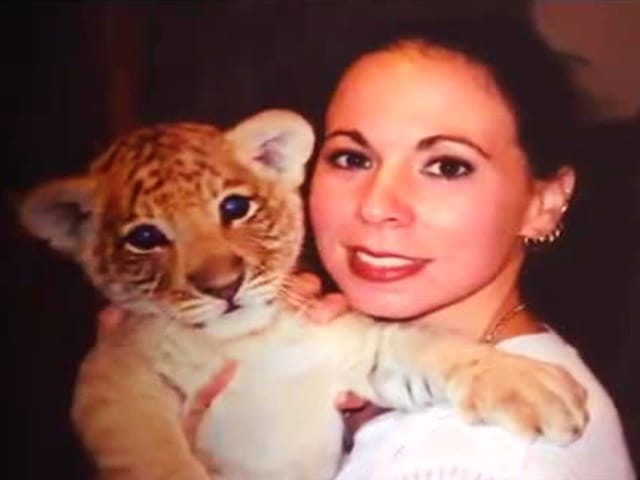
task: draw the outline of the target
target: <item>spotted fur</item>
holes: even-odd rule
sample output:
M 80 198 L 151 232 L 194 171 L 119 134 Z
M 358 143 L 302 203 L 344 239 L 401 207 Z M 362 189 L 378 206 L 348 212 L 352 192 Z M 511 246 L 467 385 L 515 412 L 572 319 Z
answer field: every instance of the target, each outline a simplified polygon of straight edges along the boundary
M 245 301 L 265 300 L 274 301 L 284 278 L 293 268 L 299 251 L 303 233 L 300 199 L 293 189 L 285 189 L 275 180 L 269 181 L 250 165 L 234 160 L 234 147 L 215 126 L 187 123 L 176 123 L 145 127 L 118 140 L 92 164 L 88 176 L 46 185 L 35 192 L 23 210 L 27 225 L 54 244 L 65 242 L 74 244 L 73 251 L 93 282 L 111 301 L 140 312 L 161 309 L 183 323 L 201 326 L 220 315 L 220 309 L 241 307 Z M 158 229 L 167 239 L 167 243 L 143 253 L 127 242 L 127 235 L 141 225 Z M 227 223 L 221 216 L 221 204 L 233 194 L 249 199 L 251 207 L 247 215 Z M 210 295 L 211 290 L 219 292 L 232 285 L 238 289 L 231 305 L 229 300 Z M 50 231 L 44 231 L 41 219 L 55 211 L 57 222 Z M 76 203 L 67 202 L 69 196 L 75 197 Z M 64 201 L 57 204 L 55 196 Z

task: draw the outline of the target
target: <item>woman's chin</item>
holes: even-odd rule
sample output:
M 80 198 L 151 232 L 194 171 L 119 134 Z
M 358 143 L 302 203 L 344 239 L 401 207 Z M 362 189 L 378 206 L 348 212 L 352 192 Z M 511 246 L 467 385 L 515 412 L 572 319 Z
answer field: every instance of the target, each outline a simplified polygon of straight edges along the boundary
M 375 298 L 371 295 L 367 298 L 359 298 L 355 299 L 351 298 L 347 294 L 347 298 L 352 309 L 382 320 L 395 321 L 410 321 L 427 313 L 429 309 L 427 305 L 416 308 L 416 300 L 404 299 L 398 299 L 394 301 L 390 301 L 387 299 Z M 411 305 L 414 308 L 406 308 Z
M 422 275 L 414 275 L 406 279 L 395 281 L 370 281 L 348 271 L 345 275 L 335 275 L 339 290 L 345 295 L 349 304 L 353 309 L 374 317 L 398 321 L 414 319 L 439 306 L 438 300 L 440 295 L 425 295 L 425 286 L 427 282 Z

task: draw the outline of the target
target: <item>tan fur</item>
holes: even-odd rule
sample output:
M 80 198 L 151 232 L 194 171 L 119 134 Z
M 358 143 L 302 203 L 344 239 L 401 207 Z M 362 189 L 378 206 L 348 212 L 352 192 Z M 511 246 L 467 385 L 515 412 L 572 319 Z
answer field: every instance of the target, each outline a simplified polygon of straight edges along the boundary
M 132 479 L 328 479 L 334 475 L 341 457 L 342 420 L 332 404 L 338 392 L 350 389 L 383 406 L 408 410 L 422 408 L 436 401 L 450 401 L 470 418 L 496 422 L 524 435 L 544 435 L 555 441 L 571 441 L 580 434 L 586 423 L 584 390 L 559 368 L 503 353 L 427 327 L 378 323 L 352 312 L 328 325 L 312 325 L 284 303 L 285 280 L 295 266 L 303 235 L 302 206 L 297 190 L 312 148 L 313 134 L 307 123 L 291 111 L 264 111 L 224 133 L 209 125 L 177 124 L 148 127 L 121 139 L 93 163 L 88 175 L 50 183 L 33 191 L 22 208 L 21 218 L 30 231 L 78 259 L 93 282 L 109 299 L 132 310 L 132 318 L 92 351 L 82 366 L 74 399 L 73 419 L 103 478 Z M 191 442 L 181 423 L 198 401 L 198 394 L 230 359 L 239 365 L 229 386 L 202 415 Z

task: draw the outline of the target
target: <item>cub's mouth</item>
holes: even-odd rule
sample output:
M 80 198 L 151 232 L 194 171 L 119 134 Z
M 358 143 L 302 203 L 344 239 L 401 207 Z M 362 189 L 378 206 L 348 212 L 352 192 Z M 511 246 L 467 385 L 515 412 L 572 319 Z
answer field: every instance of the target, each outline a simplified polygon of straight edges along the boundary
M 232 299 L 228 300 L 227 301 L 227 307 L 224 313 L 225 314 L 231 313 L 239 309 L 241 307 Z
M 187 288 L 178 288 L 156 293 L 129 304 L 127 307 L 136 312 L 163 317 L 171 321 L 191 327 L 202 328 L 241 308 L 240 300 L 234 297 L 228 298 L 220 298 Z

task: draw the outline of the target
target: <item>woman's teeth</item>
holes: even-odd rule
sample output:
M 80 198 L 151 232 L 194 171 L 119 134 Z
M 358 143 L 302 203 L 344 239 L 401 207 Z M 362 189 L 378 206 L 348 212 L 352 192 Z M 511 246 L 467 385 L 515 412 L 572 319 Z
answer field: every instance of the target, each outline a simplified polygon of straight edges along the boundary
M 367 281 L 378 282 L 392 282 L 401 280 L 414 275 L 421 271 L 429 261 L 421 259 L 411 259 L 404 257 L 389 255 L 379 255 L 354 248 L 349 256 L 349 266 L 353 274 Z
M 402 267 L 410 265 L 415 262 L 409 259 L 400 257 L 392 256 L 379 256 L 373 255 L 363 251 L 358 250 L 354 252 L 359 261 L 361 261 L 372 265 L 378 267 Z

